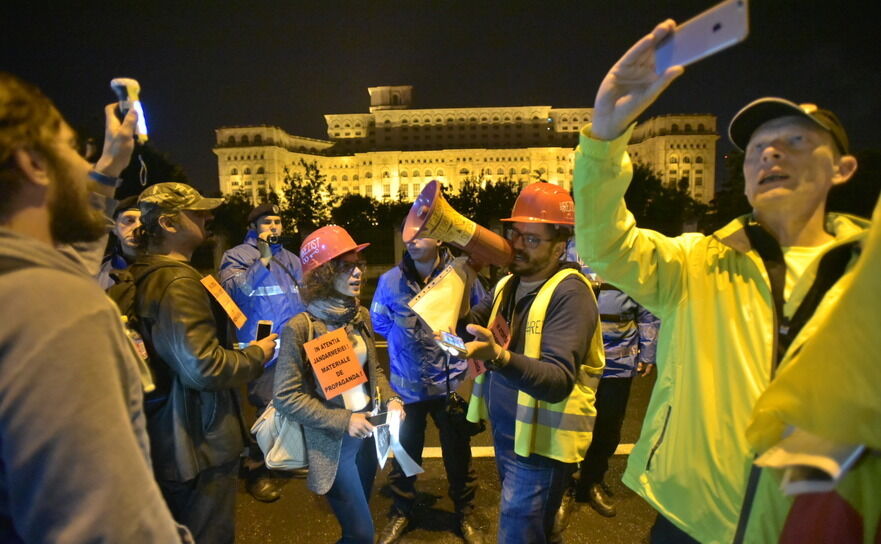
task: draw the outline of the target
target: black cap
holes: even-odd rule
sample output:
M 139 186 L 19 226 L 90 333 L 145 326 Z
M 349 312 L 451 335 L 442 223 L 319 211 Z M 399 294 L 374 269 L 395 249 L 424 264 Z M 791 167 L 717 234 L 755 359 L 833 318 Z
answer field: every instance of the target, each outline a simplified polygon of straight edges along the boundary
M 755 130 L 764 123 L 777 118 L 789 116 L 799 116 L 809 120 L 830 133 L 838 147 L 839 151 L 844 154 L 849 154 L 849 142 L 845 129 L 836 115 L 831 111 L 819 108 L 813 104 L 798 104 L 785 99 L 773 97 L 765 97 L 754 101 L 741 109 L 734 117 L 729 126 L 729 139 L 741 151 L 745 150 L 750 138 Z
M 134 209 L 135 210 L 139 210 L 138 201 L 138 195 L 133 195 L 120 200 L 114 210 L 112 217 L 115 220 L 118 216 L 120 214 L 125 211 Z
M 277 205 L 267 202 L 256 206 L 248 215 L 247 220 L 250 223 L 256 223 L 262 216 L 269 215 L 273 215 L 277 216 L 280 215 L 279 209 Z

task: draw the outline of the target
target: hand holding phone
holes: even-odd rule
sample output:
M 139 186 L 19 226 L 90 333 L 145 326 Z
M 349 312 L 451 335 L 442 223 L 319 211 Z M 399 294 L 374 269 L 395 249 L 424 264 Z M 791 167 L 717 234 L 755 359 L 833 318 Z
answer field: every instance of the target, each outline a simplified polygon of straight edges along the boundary
M 272 331 L 273 322 L 268 320 L 259 320 L 258 324 L 256 336 L 256 340 L 260 340 L 268 336 Z
M 440 347 L 452 355 L 463 357 L 467 354 L 467 349 L 463 340 L 459 337 L 451 333 L 444 331 L 440 331 L 439 336 L 436 340 Z
M 748 10 L 747 0 L 725 0 L 675 28 L 672 34 L 667 35 L 655 48 L 655 72 L 660 75 L 673 66 L 686 66 L 738 43 L 744 40 L 749 33 Z
M 110 84 L 111 88 L 116 94 L 119 101 L 119 106 L 120 118 L 124 117 L 130 109 L 134 109 L 138 115 L 138 119 L 135 133 L 138 140 L 142 143 L 148 141 L 148 134 L 145 115 L 139 98 L 140 86 L 137 80 L 130 78 L 114 78 Z

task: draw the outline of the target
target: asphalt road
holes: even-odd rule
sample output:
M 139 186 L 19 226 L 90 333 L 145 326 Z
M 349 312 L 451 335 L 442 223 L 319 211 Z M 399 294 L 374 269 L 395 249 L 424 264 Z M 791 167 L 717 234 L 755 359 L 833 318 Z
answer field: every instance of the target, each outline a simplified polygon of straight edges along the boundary
M 315 495 L 306 488 L 305 480 L 291 480 L 286 483 L 281 500 L 270 504 L 260 503 L 247 494 L 240 480 L 237 501 L 237 541 L 241 544 L 305 543 L 333 543 L 340 537 L 339 527 L 324 498 Z M 619 514 L 614 518 L 604 518 L 585 505 L 574 512 L 564 537 L 566 543 L 607 544 L 644 542 L 655 517 L 654 511 L 640 498 L 619 482 L 626 463 L 626 455 L 615 455 L 606 478 L 613 490 Z M 440 458 L 424 459 L 423 467 L 426 472 L 420 476 L 416 486 L 421 495 L 415 521 L 402 540 L 403 544 L 424 542 L 441 543 L 461 543 L 457 534 L 452 502 L 446 495 L 447 482 Z M 489 542 L 495 542 L 498 518 L 499 484 L 494 459 L 490 457 L 477 457 L 474 462 L 480 483 L 476 501 L 477 515 Z M 635 378 L 622 436 L 622 444 L 631 444 L 637 439 L 654 378 Z M 371 501 L 371 508 L 378 533 L 382 528 L 392 501 L 384 490 L 389 469 L 388 464 L 377 476 Z M 488 431 L 473 438 L 472 447 L 491 446 L 491 440 Z M 426 447 L 439 446 L 436 430 L 430 426 Z

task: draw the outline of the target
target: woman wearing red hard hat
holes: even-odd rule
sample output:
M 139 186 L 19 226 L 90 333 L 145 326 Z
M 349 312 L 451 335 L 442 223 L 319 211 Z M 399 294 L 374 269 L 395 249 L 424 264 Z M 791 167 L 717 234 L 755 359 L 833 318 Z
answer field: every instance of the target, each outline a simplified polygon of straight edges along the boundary
M 320 228 L 305 238 L 300 249 L 304 278 L 300 293 L 308 310 L 291 319 L 283 330 L 274 390 L 274 404 L 278 411 L 303 425 L 309 466 L 308 487 L 317 494 L 325 495 L 342 528 L 342 542 L 373 543 L 375 531 L 368 503 L 377 466 L 377 458 L 372 438 L 374 426 L 367 419 L 370 412 L 385 403 L 388 411 L 403 411 L 403 403 L 393 392 L 377 361 L 373 332 L 368 310 L 359 303 L 364 267 L 359 253 L 370 244 L 357 244 L 344 228 L 332 225 Z M 351 383 L 339 386 L 340 393 L 318 378 L 321 365 L 310 364 L 304 344 L 327 335 L 328 343 L 339 328 L 345 330 L 342 341 L 354 356 L 366 376 L 366 381 L 352 387 Z M 328 352 L 321 364 L 328 367 L 334 353 Z

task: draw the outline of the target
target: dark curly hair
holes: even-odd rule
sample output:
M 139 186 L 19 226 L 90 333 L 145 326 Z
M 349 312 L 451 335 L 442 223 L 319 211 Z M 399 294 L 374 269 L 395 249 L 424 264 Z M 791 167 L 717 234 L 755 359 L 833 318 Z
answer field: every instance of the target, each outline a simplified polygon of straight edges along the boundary
M 300 294 L 304 302 L 308 303 L 317 300 L 338 296 L 334 284 L 338 269 L 337 262 L 339 258 L 335 258 L 330 261 L 324 263 L 307 273 L 304 278 L 300 290 Z

